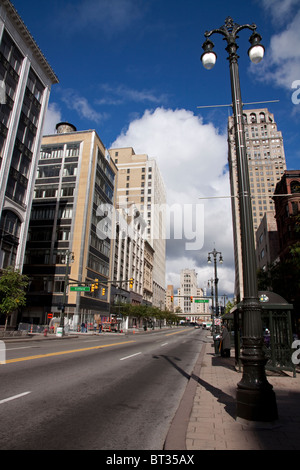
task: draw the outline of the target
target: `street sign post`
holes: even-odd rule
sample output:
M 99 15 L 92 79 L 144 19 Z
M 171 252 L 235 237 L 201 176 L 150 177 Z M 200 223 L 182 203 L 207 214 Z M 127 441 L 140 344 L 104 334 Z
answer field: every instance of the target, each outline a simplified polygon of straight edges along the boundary
M 86 292 L 90 292 L 90 287 L 88 286 L 70 286 L 70 291 L 74 292 L 75 291 L 79 292 L 81 291 Z
M 195 303 L 209 303 L 209 299 L 195 299 Z

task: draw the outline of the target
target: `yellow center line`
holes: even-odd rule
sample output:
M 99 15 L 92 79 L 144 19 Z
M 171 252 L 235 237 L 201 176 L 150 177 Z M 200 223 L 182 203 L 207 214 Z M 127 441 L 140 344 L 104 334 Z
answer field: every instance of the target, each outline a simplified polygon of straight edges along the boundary
M 166 334 L 165 336 L 168 336 L 177 334 L 188 331 L 189 330 L 179 330 L 181 331 L 177 331 L 173 333 Z
M 31 356 L 7 360 L 6 359 L 5 363 L 11 363 L 24 361 L 43 358 L 54 356 L 62 355 L 65 354 L 69 354 L 77 352 L 87 351 L 89 350 L 100 349 L 113 346 L 121 345 L 130 343 L 134 343 L 136 341 L 125 341 L 127 342 L 112 343 L 110 344 L 91 347 L 78 349 L 63 351 L 56 352 L 39 355 Z

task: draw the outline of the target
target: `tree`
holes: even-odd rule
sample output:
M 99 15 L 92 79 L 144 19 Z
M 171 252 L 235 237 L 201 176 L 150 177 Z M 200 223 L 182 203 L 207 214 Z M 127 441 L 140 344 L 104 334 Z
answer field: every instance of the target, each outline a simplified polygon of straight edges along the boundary
M 225 314 L 230 313 L 231 309 L 236 305 L 236 301 L 234 299 L 233 301 L 229 301 L 226 303 L 225 310 Z
M 5 332 L 6 330 L 9 316 L 16 310 L 21 307 L 26 305 L 26 296 L 25 289 L 28 284 L 28 278 L 21 274 L 19 270 L 15 270 L 13 267 L 9 267 L 6 269 L 4 269 L 0 275 L 0 313 L 6 315 L 5 326 Z

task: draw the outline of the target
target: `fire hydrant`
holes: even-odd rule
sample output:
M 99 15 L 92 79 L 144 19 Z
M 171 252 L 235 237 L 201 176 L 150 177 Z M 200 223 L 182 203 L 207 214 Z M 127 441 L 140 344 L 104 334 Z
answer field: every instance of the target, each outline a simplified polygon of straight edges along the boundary
M 46 327 L 44 330 L 44 337 L 46 337 L 48 332 L 48 330 Z

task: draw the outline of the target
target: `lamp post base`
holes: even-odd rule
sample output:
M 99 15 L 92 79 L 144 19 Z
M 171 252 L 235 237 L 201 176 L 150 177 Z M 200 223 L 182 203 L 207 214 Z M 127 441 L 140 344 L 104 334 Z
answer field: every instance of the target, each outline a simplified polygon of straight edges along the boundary
M 263 390 L 256 390 L 238 389 L 236 397 L 236 413 L 237 415 L 236 420 L 240 422 L 263 423 L 275 423 L 278 418 L 278 415 L 275 392 L 271 389 Z

